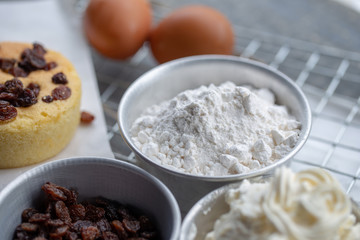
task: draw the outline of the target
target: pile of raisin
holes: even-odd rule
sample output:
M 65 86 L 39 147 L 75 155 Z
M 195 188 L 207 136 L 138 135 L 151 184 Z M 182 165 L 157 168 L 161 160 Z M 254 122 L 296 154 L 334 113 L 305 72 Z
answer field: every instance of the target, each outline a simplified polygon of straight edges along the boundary
M 6 81 L 4 84 L 0 84 L 0 121 L 7 121 L 12 119 L 17 116 L 17 111 L 15 107 L 28 107 L 36 103 L 37 103 L 37 96 L 40 90 L 40 86 L 34 83 L 30 83 L 27 87 L 24 88 L 22 81 L 16 78 Z
M 27 48 L 22 52 L 20 58 L 20 62 L 15 59 L 4 58 L 0 58 L 0 69 L 5 72 L 11 74 L 15 77 L 25 77 L 33 71 L 39 70 L 43 70 L 47 71 L 53 69 L 58 65 L 54 62 L 49 62 L 47 63 L 44 57 L 46 51 L 42 45 L 38 43 L 33 43 L 33 49 Z
M 28 107 L 36 103 L 37 103 L 37 96 L 40 90 L 40 86 L 37 84 L 33 83 L 29 84 L 25 89 L 22 82 L 22 81 L 16 78 L 14 78 L 14 79 L 6 81 L 4 84 L 0 84 L 0 100 L 9 102 L 9 103 L 15 107 Z
M 37 97 L 40 91 L 40 86 L 35 83 L 30 83 L 25 89 L 22 82 L 16 77 L 27 77 L 32 71 L 41 70 L 48 71 L 58 66 L 56 62 L 46 62 L 44 56 L 47 51 L 45 49 L 41 44 L 34 43 L 32 49 L 27 48 L 21 53 L 20 60 L 4 58 L 0 58 L 0 69 L 5 72 L 11 74 L 16 78 L 7 81 L 3 84 L 0 84 L 0 123 L 9 121 L 15 119 L 17 115 L 17 111 L 15 107 L 28 107 L 36 103 L 37 103 Z M 67 78 L 64 73 L 60 72 L 53 75 L 51 81 L 56 84 L 61 84 L 60 86 L 53 89 L 50 96 L 49 94 L 41 98 L 43 102 L 50 103 L 56 100 L 67 100 L 71 95 L 71 89 L 64 85 L 68 83 Z
M 159 233 L 149 218 L 145 215 L 139 214 L 137 210 L 113 201 L 100 197 L 78 203 L 77 199 L 78 194 L 75 190 L 66 188 L 49 182 L 42 186 L 42 189 L 45 193 L 47 197 L 47 202 L 43 212 L 32 208 L 26 209 L 22 212 L 22 223 L 16 228 L 13 239 L 18 240 L 32 239 L 41 240 L 52 239 L 61 240 L 76 240 L 80 239 L 87 240 L 98 240 L 102 239 L 107 240 L 137 240 L 160 239 Z

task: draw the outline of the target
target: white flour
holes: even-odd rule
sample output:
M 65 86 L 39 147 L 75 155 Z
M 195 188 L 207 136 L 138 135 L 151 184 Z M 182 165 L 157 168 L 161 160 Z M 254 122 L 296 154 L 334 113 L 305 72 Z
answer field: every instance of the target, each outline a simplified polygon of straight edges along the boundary
M 216 176 L 243 173 L 269 165 L 288 153 L 296 144 L 300 130 L 301 124 L 288 114 L 286 107 L 273 104 L 275 100 L 274 94 L 267 89 L 252 89 L 248 87 L 240 87 L 231 82 L 227 82 L 219 86 L 202 86 L 197 89 L 184 91 L 174 98 L 149 108 L 133 123 L 131 133 L 136 146 L 146 155 L 156 162 L 178 171 L 199 175 Z

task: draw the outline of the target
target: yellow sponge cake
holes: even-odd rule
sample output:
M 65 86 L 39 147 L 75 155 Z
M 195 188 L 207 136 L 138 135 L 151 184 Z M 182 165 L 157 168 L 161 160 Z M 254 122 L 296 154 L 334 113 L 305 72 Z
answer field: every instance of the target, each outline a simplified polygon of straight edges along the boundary
M 0 42 L 0 168 L 11 168 L 24 166 L 40 162 L 57 154 L 69 143 L 75 132 L 80 120 L 81 82 L 74 67 L 62 54 L 45 48 L 40 44 L 36 43 L 32 44 L 11 42 Z

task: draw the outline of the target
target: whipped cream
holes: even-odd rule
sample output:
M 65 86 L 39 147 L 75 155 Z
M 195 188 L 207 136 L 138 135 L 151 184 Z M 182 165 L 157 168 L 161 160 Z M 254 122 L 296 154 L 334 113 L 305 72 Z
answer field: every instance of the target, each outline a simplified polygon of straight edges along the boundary
M 233 239 L 260 240 L 264 239 L 277 240 L 351 240 L 360 239 L 360 224 L 356 223 L 356 219 L 352 212 L 352 205 L 351 201 L 344 192 L 336 179 L 331 176 L 328 172 L 320 168 L 316 168 L 294 173 L 289 169 L 283 167 L 277 170 L 274 177 L 271 182 L 265 183 L 251 183 L 246 180 L 236 189 L 232 189 L 228 191 L 225 198 L 230 207 L 230 211 L 223 215 L 215 222 L 213 231 L 208 233 L 205 240 L 228 240 Z

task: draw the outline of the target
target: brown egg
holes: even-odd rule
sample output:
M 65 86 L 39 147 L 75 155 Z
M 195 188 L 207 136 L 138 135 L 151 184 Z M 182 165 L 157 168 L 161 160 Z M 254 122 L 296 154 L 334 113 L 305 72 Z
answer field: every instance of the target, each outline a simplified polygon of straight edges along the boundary
M 152 11 L 148 1 L 146 0 L 91 0 L 84 14 L 83 25 L 85 34 L 90 44 L 98 51 L 105 56 L 114 59 L 125 59 L 136 53 L 148 37 L 150 31 L 152 16 Z
M 234 46 L 234 35 L 231 24 L 227 18 L 220 12 L 210 7 L 201 5 L 190 5 L 176 10 L 159 22 L 157 26 L 151 30 L 150 37 L 151 50 L 156 60 L 160 63 L 187 56 L 205 54 L 232 54 Z

